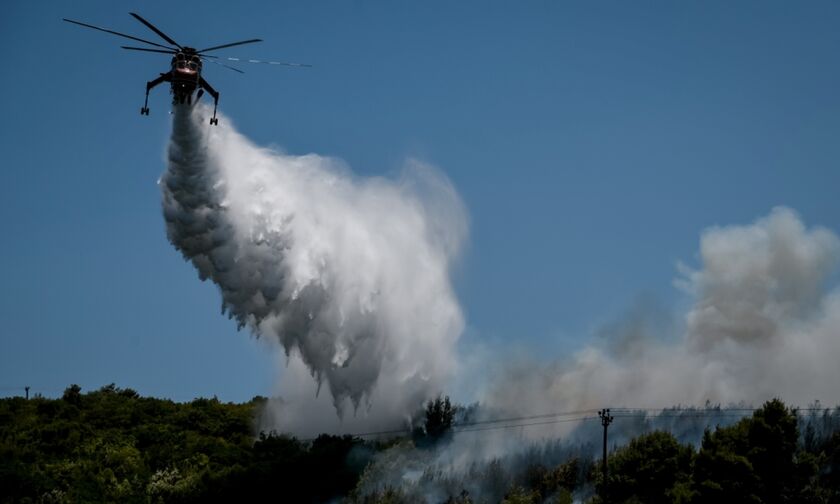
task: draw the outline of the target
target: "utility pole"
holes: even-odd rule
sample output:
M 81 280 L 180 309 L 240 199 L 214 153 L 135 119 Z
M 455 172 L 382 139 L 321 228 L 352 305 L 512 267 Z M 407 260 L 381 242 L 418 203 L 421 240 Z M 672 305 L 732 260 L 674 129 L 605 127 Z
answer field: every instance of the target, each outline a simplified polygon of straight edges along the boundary
M 25 386 L 25 397 L 27 401 L 29 398 L 29 394 L 30 386 Z
M 607 489 L 608 485 L 607 447 L 608 433 L 608 427 L 615 417 L 610 415 L 610 409 L 602 409 L 598 414 L 604 429 L 603 434 L 603 457 L 602 461 L 603 479 L 603 501 L 608 503 L 608 493 Z

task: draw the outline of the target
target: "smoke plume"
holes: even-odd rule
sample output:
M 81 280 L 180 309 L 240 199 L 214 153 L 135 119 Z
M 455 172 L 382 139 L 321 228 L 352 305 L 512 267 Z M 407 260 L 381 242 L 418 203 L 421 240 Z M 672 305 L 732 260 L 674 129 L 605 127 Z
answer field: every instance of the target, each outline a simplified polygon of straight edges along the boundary
M 204 108 L 175 107 L 168 168 L 161 181 L 168 238 L 195 266 L 202 280 L 211 280 L 220 288 L 223 312 L 254 333 L 280 343 L 288 359 L 282 397 L 270 426 L 301 435 L 392 428 L 415 412 L 425 400 L 459 382 L 483 383 L 477 397 L 456 398 L 480 401 L 472 413 L 473 422 L 554 412 L 591 412 L 602 407 L 663 408 L 678 405 L 757 405 L 775 396 L 800 407 L 818 399 L 829 404 L 840 404 L 840 293 L 828 286 L 840 256 L 840 239 L 828 229 L 807 227 L 793 210 L 781 207 L 750 224 L 708 228 L 701 235 L 697 268 L 680 263 L 675 285 L 690 298 L 688 310 L 673 317 L 681 321 L 665 338 L 648 324 L 648 314 L 638 313 L 610 327 L 612 337 L 545 365 L 536 359 L 513 359 L 505 348 L 495 360 L 486 348 L 474 353 L 487 356 L 472 372 L 459 369 L 455 346 L 465 324 L 450 282 L 450 271 L 467 235 L 466 213 L 450 182 L 431 168 L 412 160 L 398 180 L 356 178 L 339 161 L 314 155 L 294 156 L 252 145 L 223 120 L 217 128 L 203 124 Z M 434 502 L 467 487 L 473 495 L 497 496 L 499 466 L 513 475 L 535 460 L 552 464 L 596 450 L 600 424 L 576 421 L 521 428 L 514 437 L 506 430 L 462 431 L 432 450 L 415 449 L 408 441 L 378 455 L 359 487 L 366 493 L 403 484 Z M 616 443 L 651 429 L 666 428 L 685 441 L 696 441 L 706 425 L 735 421 L 730 414 L 698 415 L 691 408 L 651 419 L 644 410 L 616 421 L 611 429 Z M 363 403 L 362 419 L 335 419 L 351 406 L 355 413 Z M 313 399 L 323 383 L 330 393 Z M 555 441 L 563 435 L 570 445 Z
M 610 428 L 611 446 L 620 445 L 645 432 L 667 430 L 682 442 L 699 443 L 705 428 L 732 423 L 749 412 L 744 409 L 778 396 L 792 405 L 810 406 L 816 398 L 828 404 L 840 404 L 840 365 L 840 293 L 826 289 L 840 255 L 840 240 L 829 229 L 806 227 L 794 210 L 780 207 L 749 225 L 709 228 L 701 234 L 698 270 L 680 263 L 676 285 L 690 296 L 692 303 L 682 317 L 681 330 L 663 337 L 650 321 L 660 315 L 637 311 L 610 327 L 610 340 L 585 346 L 575 354 L 546 365 L 536 359 L 499 357 L 496 371 L 484 374 L 489 382 L 471 416 L 483 429 L 456 431 L 449 441 L 427 451 L 402 443 L 376 456 L 360 485 L 363 494 L 370 495 L 395 487 L 419 501 L 440 502 L 464 489 L 478 501 L 499 502 L 506 491 L 535 466 L 555 467 L 574 458 L 599 457 L 602 428 L 593 410 L 605 407 L 638 409 L 619 413 Z M 557 412 L 579 412 L 552 421 L 492 422 L 501 418 L 517 418 Z M 646 408 L 664 408 L 682 404 L 702 407 L 678 407 L 654 415 Z M 583 488 L 575 498 L 584 499 L 592 489 Z M 838 426 L 839 408 L 828 432 Z M 531 424 L 510 430 L 507 425 Z
M 485 392 L 483 401 L 508 411 L 545 411 L 545 403 L 560 411 L 586 410 L 608 406 L 659 408 L 680 404 L 689 405 L 742 403 L 759 404 L 774 397 L 803 406 L 816 399 L 835 404 L 840 400 L 840 366 L 835 365 L 840 353 L 840 293 L 826 289 L 840 255 L 840 239 L 826 228 L 807 228 L 795 212 L 782 206 L 749 225 L 707 228 L 701 235 L 698 270 L 680 263 L 676 286 L 691 296 L 692 304 L 684 315 L 681 334 L 664 338 L 654 337 L 637 316 L 618 326 L 618 335 L 604 345 L 588 345 L 569 358 L 536 369 L 533 362 L 510 366 Z
M 484 384 L 477 396 L 457 399 L 478 400 L 484 412 L 511 417 L 555 411 L 587 411 L 604 407 L 659 408 L 677 405 L 758 404 L 775 396 L 799 406 L 817 399 L 830 404 L 839 403 L 840 294 L 827 285 L 840 257 L 840 239 L 828 229 L 807 227 L 793 210 L 781 207 L 750 224 L 709 228 L 701 234 L 697 267 L 679 264 L 675 284 L 692 302 L 669 337 L 657 337 L 638 314 L 612 327 L 613 338 L 589 345 L 553 363 L 512 359 L 509 354 L 475 367 L 482 376 L 459 375 L 455 346 L 464 322 L 450 282 L 450 270 L 464 242 L 467 228 L 465 210 L 449 182 L 429 167 L 412 161 L 398 180 L 356 178 L 337 160 L 312 155 L 294 156 L 254 146 L 229 126 L 207 127 L 199 120 L 206 110 L 176 107 L 168 169 L 161 181 L 168 238 L 196 267 L 200 276 L 219 285 L 224 311 L 240 325 L 280 343 L 289 357 L 280 415 L 272 425 L 301 435 L 395 427 L 394 420 L 409 417 L 423 401 L 461 380 Z M 330 409 L 356 411 L 364 402 L 364 423 L 329 423 Z M 530 430 L 538 436 L 570 433 L 575 427 L 572 423 Z M 330 392 L 312 400 L 322 383 Z
M 219 126 L 205 125 L 207 109 L 175 106 L 167 169 L 160 181 L 168 239 L 196 268 L 201 279 L 214 281 L 221 293 L 223 312 L 255 334 L 277 340 L 284 349 L 293 371 L 304 367 L 317 385 L 306 392 L 314 395 L 325 383 L 339 416 L 351 406 L 355 412 L 363 404 L 393 417 L 409 415 L 426 399 L 439 392 L 456 370 L 454 348 L 463 327 L 463 318 L 450 281 L 450 270 L 467 236 L 466 210 L 448 180 L 429 166 L 411 160 L 398 180 L 356 177 L 338 161 L 316 155 L 294 156 L 253 145 L 221 118 Z

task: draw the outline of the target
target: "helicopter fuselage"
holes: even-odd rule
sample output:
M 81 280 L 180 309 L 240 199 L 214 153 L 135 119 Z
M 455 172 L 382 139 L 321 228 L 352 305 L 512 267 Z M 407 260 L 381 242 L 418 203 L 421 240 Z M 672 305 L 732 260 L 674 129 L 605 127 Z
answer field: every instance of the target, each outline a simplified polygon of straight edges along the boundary
M 180 51 L 174 55 L 171 61 L 171 68 L 169 76 L 173 98 L 173 104 L 192 103 L 192 95 L 195 90 L 201 86 L 201 78 L 202 62 L 200 57 L 190 48 L 184 48 L 184 51 Z

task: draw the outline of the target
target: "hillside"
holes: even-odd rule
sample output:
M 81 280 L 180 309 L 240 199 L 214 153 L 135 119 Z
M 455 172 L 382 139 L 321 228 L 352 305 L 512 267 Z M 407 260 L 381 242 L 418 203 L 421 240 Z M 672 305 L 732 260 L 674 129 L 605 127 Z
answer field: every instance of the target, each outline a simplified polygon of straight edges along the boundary
M 518 503 L 571 502 L 573 498 L 599 503 L 607 490 L 610 502 L 699 503 L 729 501 L 775 503 L 793 502 L 840 503 L 840 439 L 836 410 L 811 411 L 805 416 L 774 399 L 733 425 L 706 431 L 699 446 L 681 443 L 669 432 L 655 431 L 644 434 L 610 452 L 608 485 L 605 489 L 599 461 L 582 450 L 551 451 L 548 445 L 488 461 L 474 461 L 467 471 L 428 469 L 413 479 L 390 480 L 384 476 L 397 459 L 434 459 L 437 453 L 451 448 L 451 411 L 429 405 L 425 426 L 409 436 L 383 443 L 325 435 L 306 441 L 282 435 L 257 433 L 253 424 L 266 399 L 257 397 L 244 404 L 223 403 L 215 399 L 197 399 L 187 404 L 140 396 L 135 391 L 111 385 L 83 394 L 78 386 L 69 386 L 60 399 L 0 398 L 0 502 L 169 502 L 248 501 L 272 494 L 286 502 L 497 502 Z

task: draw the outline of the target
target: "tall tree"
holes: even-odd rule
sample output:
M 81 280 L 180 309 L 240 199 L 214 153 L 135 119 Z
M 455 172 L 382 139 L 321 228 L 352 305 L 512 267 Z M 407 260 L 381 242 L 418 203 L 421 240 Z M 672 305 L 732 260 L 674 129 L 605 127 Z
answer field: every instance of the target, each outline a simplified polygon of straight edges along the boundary
M 435 400 L 428 402 L 426 410 L 425 431 L 427 436 L 434 442 L 444 436 L 452 427 L 454 415 L 454 410 L 448 396 L 444 397 L 438 396 Z
M 672 434 L 660 431 L 656 431 L 636 438 L 627 445 L 617 450 L 609 459 L 610 470 L 609 479 L 610 498 L 616 502 L 635 501 L 653 504 L 673 502 L 676 495 L 685 493 L 690 481 L 692 459 L 694 454 L 693 449 L 688 445 L 681 445 Z
M 775 399 L 766 403 L 749 418 L 743 419 L 733 426 L 718 429 L 713 433 L 706 431 L 695 465 L 694 476 L 695 489 L 698 493 L 697 503 L 719 502 L 723 499 L 735 499 L 740 502 L 762 502 L 768 504 L 777 504 L 808 501 L 813 493 L 811 484 L 816 478 L 816 464 L 813 458 L 798 450 L 797 442 L 799 437 L 797 420 L 795 411 L 787 408 L 782 401 Z

